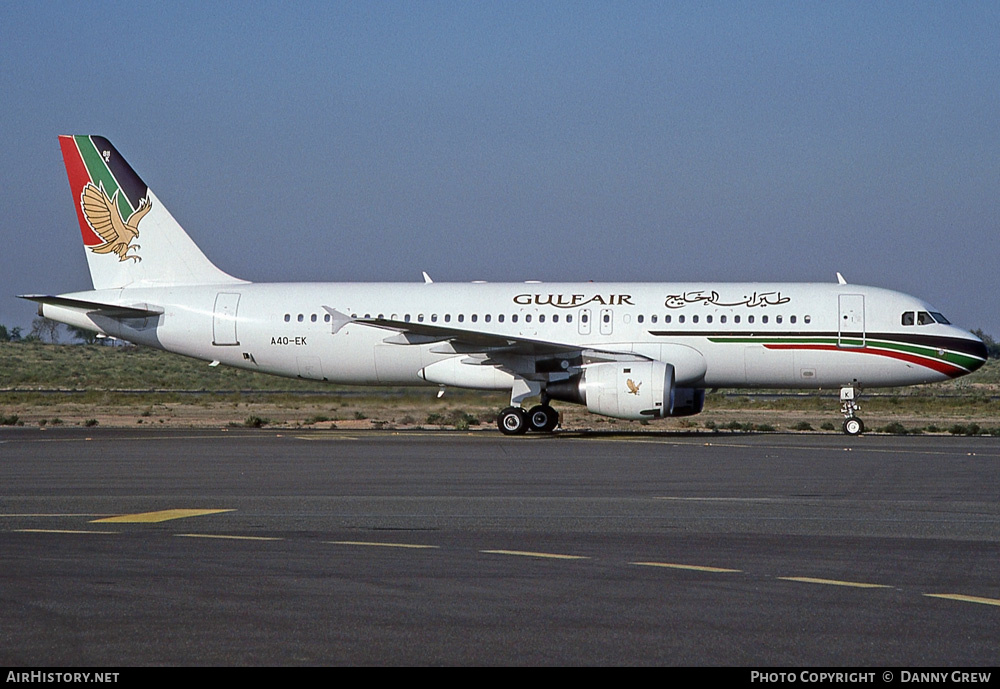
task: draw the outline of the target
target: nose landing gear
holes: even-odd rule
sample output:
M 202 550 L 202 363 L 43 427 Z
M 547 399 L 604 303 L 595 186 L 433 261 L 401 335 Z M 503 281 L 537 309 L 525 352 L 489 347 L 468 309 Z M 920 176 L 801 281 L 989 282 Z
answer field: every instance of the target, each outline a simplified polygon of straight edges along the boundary
M 860 406 L 855 402 L 858 395 L 858 389 L 852 386 L 841 388 L 840 396 L 841 402 L 841 412 L 845 415 L 845 420 L 843 424 L 843 430 L 846 435 L 857 436 L 863 433 L 865 429 L 863 421 L 856 416 L 856 412 L 860 410 Z

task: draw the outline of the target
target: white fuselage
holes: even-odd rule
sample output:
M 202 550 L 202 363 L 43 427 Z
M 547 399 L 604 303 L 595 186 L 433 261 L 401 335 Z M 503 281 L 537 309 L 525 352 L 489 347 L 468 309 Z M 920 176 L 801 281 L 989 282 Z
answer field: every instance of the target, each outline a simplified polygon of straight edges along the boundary
M 676 283 L 243 283 L 217 285 L 128 288 L 63 295 L 83 300 L 163 311 L 161 316 L 141 319 L 93 318 L 81 309 L 45 304 L 41 312 L 48 318 L 102 331 L 108 335 L 208 361 L 279 375 L 351 384 L 448 384 L 477 388 L 510 388 L 508 381 L 461 373 L 477 367 L 456 367 L 457 374 L 422 375 L 429 366 L 461 357 L 443 336 L 424 343 L 400 340 L 396 333 L 371 322 L 377 319 L 605 351 L 622 352 L 674 364 L 677 385 L 698 388 L 727 387 L 784 387 L 897 386 L 946 380 L 978 367 L 969 357 L 982 343 L 960 328 L 938 322 L 904 325 L 904 314 L 933 311 L 921 300 L 894 291 L 851 284 Z M 331 310 L 368 322 L 351 321 L 337 330 L 331 322 Z M 559 355 L 554 353 L 552 370 L 559 371 Z

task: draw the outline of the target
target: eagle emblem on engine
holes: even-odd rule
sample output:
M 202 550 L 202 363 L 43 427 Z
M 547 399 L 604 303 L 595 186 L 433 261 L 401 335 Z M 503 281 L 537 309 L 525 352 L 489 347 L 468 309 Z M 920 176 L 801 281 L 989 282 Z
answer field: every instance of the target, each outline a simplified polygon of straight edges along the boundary
M 640 387 L 642 384 L 641 382 L 637 383 L 631 379 L 627 379 L 628 394 L 639 395 L 640 393 Z
M 151 205 L 147 197 L 141 200 L 138 207 L 127 219 L 123 218 L 118 209 L 118 190 L 109 198 L 101 182 L 99 187 L 88 182 L 81 195 L 81 206 L 87 222 L 97 235 L 104 240 L 103 244 L 89 247 L 92 252 L 99 254 L 113 253 L 119 255 L 119 261 L 130 259 L 138 263 L 142 259 L 136 254 L 127 252 L 139 249 L 140 245 L 131 243 L 139 234 L 138 224 L 151 209 Z

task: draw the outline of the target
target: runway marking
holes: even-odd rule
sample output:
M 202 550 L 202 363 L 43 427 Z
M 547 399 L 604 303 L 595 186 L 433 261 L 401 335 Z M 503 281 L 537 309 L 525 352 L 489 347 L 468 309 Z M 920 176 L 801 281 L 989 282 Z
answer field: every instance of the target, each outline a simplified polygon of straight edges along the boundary
M 22 518 L 26 517 L 37 518 L 48 518 L 71 517 L 97 517 L 101 515 L 98 513 L 12 513 L 8 514 L 0 514 L 0 517 L 7 518 Z
M 690 565 L 674 563 L 650 562 L 632 562 L 631 565 L 645 566 L 686 570 L 715 573 L 738 573 L 743 570 L 704 566 Z
M 182 533 L 173 535 L 177 537 L 198 538 L 212 539 L 235 540 L 264 541 L 274 541 L 285 540 L 282 538 L 276 537 L 243 536 L 235 535 L 213 534 Z
M 441 546 L 431 545 L 385 542 L 346 541 L 324 541 L 324 543 L 330 544 L 341 545 L 379 547 L 399 548 L 408 549 L 439 549 Z
M 116 535 L 120 534 L 122 532 L 112 531 L 78 530 L 43 529 L 15 529 L 14 532 L 27 533 L 39 533 L 62 534 L 93 534 Z
M 94 520 L 90 523 L 157 523 L 171 520 L 236 511 L 232 509 L 173 509 L 142 513 L 130 514 Z
M 893 588 L 888 585 L 868 583 L 807 577 L 776 577 L 780 580 L 808 583 L 820 584 L 861 588 Z
M 966 602 L 970 602 L 996 606 L 1000 606 L 1000 599 L 970 596 L 961 594 L 924 594 L 925 596 Z
M 495 554 L 519 556 L 551 559 L 576 560 L 590 559 L 589 557 L 583 556 L 527 551 L 503 550 L 481 550 L 480 553 L 491 554 Z
M 787 500 L 782 500 L 775 498 L 750 498 L 728 497 L 686 497 L 664 496 L 655 496 L 654 499 L 658 500 L 681 501 L 706 502 L 730 502 L 753 503 L 763 503 L 790 502 Z
M 336 433 L 337 432 L 317 432 L 310 435 L 298 435 L 294 436 L 296 439 L 309 441 L 322 440 L 358 440 L 358 438 L 354 436 L 348 436 Z

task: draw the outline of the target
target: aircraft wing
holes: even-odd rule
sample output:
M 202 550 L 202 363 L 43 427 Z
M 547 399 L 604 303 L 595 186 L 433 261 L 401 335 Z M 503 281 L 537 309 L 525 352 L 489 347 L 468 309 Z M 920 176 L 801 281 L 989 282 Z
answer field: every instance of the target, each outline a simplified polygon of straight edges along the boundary
M 353 318 L 324 305 L 325 310 L 333 317 L 333 333 L 338 332 L 343 327 L 351 323 L 378 328 L 397 333 L 385 339 L 386 344 L 406 345 L 411 344 L 447 343 L 455 353 L 484 354 L 497 363 L 513 369 L 521 368 L 510 363 L 513 359 L 523 357 L 536 360 L 556 358 L 570 360 L 575 365 L 600 361 L 646 361 L 647 357 L 628 352 L 609 350 L 597 350 L 589 347 L 568 343 L 558 343 L 516 336 L 503 335 L 443 325 L 373 318 Z

